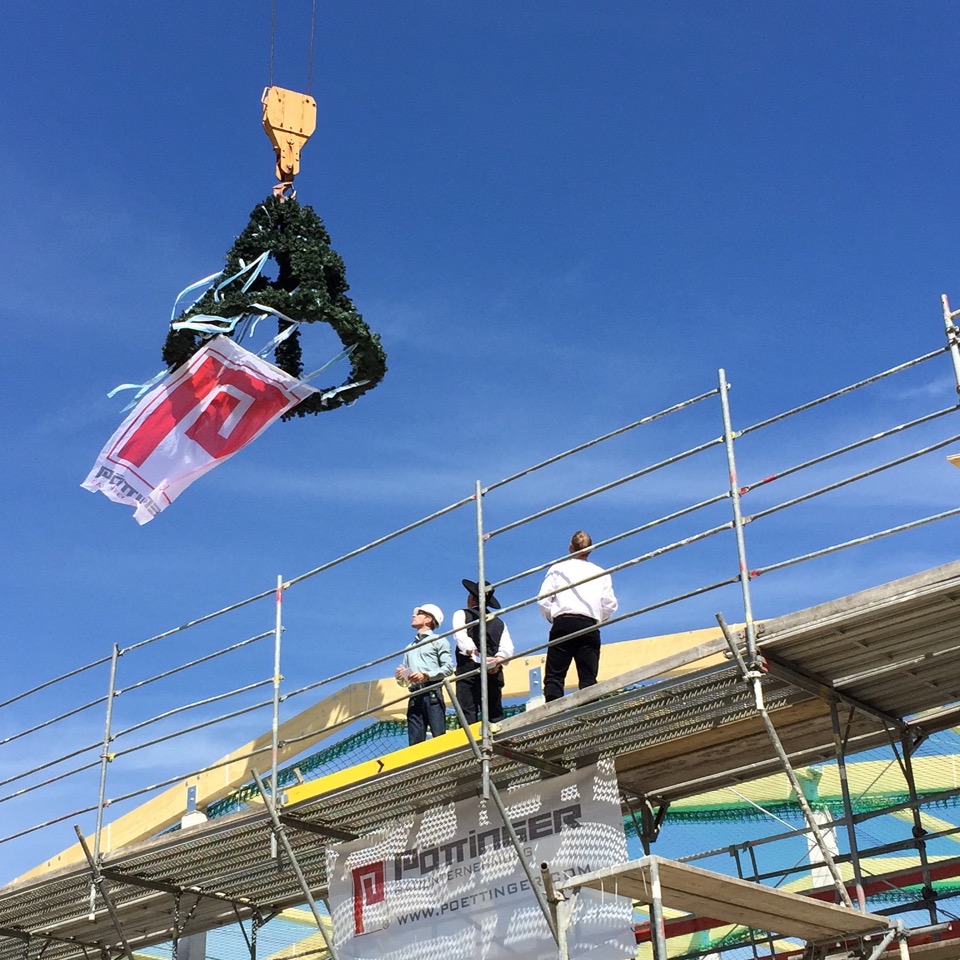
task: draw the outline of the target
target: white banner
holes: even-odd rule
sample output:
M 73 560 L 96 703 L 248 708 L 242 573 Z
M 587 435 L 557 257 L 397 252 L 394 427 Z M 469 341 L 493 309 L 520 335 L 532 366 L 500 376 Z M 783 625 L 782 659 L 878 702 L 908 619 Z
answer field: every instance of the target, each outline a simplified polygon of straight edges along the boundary
M 142 399 L 104 447 L 82 487 L 93 492 L 100 491 L 111 500 L 136 506 L 134 518 L 143 525 L 167 507 L 188 485 L 260 435 L 271 423 L 315 390 L 220 335 L 207 343 Z
M 495 805 L 471 799 L 437 807 L 394 823 L 387 831 L 329 848 L 327 865 L 334 938 L 341 960 L 556 960 L 558 950 Z M 627 852 L 615 772 L 612 763 L 606 762 L 571 774 L 522 786 L 503 793 L 503 801 L 539 884 L 539 864 L 546 861 L 555 882 L 627 860 Z M 622 960 L 636 956 L 631 900 L 586 889 L 580 894 L 569 932 L 570 957 L 594 960 Z

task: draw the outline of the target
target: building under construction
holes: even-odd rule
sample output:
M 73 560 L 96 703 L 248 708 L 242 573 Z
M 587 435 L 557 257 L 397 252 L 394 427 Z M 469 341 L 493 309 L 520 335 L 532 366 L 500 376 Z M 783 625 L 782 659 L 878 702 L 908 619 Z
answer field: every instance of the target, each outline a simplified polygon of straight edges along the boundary
M 341 952 L 327 913 L 329 850 L 431 808 L 479 796 L 501 817 L 526 876 L 550 956 L 569 957 L 578 896 L 595 889 L 634 901 L 631 931 L 638 954 L 657 957 L 826 955 L 960 957 L 960 840 L 956 728 L 960 725 L 960 565 L 943 546 L 955 535 L 957 422 L 960 362 L 955 314 L 943 297 L 946 343 L 927 354 L 753 422 L 733 407 L 724 370 L 714 386 L 493 483 L 480 481 L 456 503 L 220 610 L 122 647 L 4 702 L 5 885 L 0 891 L 0 960 L 191 955 L 338 957 Z M 505 671 L 505 719 L 462 724 L 448 689 L 448 732 L 416 746 L 403 746 L 407 692 L 392 679 L 399 647 L 344 673 L 306 682 L 283 671 L 287 608 L 312 589 L 336 590 L 337 576 L 374 577 L 378 556 L 459 512 L 475 515 L 476 579 L 515 599 L 497 612 L 508 624 L 528 624 L 549 559 L 528 567 L 487 569 L 491 549 L 600 502 L 622 504 L 623 523 L 594 542 L 594 559 L 643 604 L 621 609 L 606 625 L 599 683 L 546 704 L 541 695 L 546 630 L 513 629 L 520 642 Z M 613 764 L 629 851 L 625 860 L 554 882 L 546 865 L 530 861 L 510 827 L 509 791 L 600 763 Z M 510 491 L 525 484 L 523 502 L 536 496 L 540 478 L 579 465 L 564 477 L 600 476 L 604 448 L 630 443 L 636 469 L 494 525 L 487 518 L 511 513 Z M 888 491 L 926 482 L 931 512 L 906 517 Z M 251 725 L 266 732 L 220 757 L 196 758 L 204 745 Z M 890 388 L 950 377 L 949 405 L 930 410 L 928 390 Z M 673 498 L 669 511 L 656 516 L 646 508 L 667 490 Z M 210 931 L 231 931 L 229 946 L 203 947 Z M 902 544 L 894 571 L 879 542 Z M 913 562 L 939 543 L 939 566 Z M 73 696 L 92 685 L 103 692 L 92 700 Z M 93 716 L 103 733 L 90 738 Z

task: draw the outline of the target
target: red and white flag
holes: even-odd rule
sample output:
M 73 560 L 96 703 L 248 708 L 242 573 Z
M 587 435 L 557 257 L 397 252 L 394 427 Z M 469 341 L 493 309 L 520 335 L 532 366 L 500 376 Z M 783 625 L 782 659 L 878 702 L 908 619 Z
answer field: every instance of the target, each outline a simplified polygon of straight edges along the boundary
M 188 362 L 175 370 L 141 400 L 102 450 L 82 487 L 92 492 L 99 491 L 114 501 L 136 506 L 134 520 L 143 525 L 168 506 L 192 482 L 252 441 L 285 412 L 316 391 L 241 347 L 227 337 L 219 336 L 206 343 Z

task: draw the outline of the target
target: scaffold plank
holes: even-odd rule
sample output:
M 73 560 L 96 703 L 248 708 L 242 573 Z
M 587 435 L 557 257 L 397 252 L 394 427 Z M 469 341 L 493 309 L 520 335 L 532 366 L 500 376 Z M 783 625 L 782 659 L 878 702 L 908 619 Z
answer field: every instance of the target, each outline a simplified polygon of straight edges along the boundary
M 884 916 L 866 913 L 750 882 L 655 856 L 651 856 L 569 879 L 558 886 L 567 890 L 585 887 L 651 904 L 655 893 L 653 873 L 657 875 L 662 904 L 698 916 L 706 916 L 767 932 L 802 939 L 809 942 L 822 942 L 889 929 L 895 922 Z

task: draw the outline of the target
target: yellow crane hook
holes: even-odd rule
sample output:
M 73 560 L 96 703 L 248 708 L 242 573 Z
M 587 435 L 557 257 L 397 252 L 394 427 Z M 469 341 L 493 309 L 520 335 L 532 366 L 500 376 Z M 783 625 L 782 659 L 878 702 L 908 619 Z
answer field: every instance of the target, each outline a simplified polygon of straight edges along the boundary
M 309 95 L 274 86 L 265 87 L 261 100 L 263 107 L 262 121 L 264 129 L 272 143 L 277 158 L 276 177 L 280 182 L 274 189 L 274 193 L 281 195 L 292 183 L 300 168 L 300 150 L 316 130 L 317 108 L 315 99 Z

